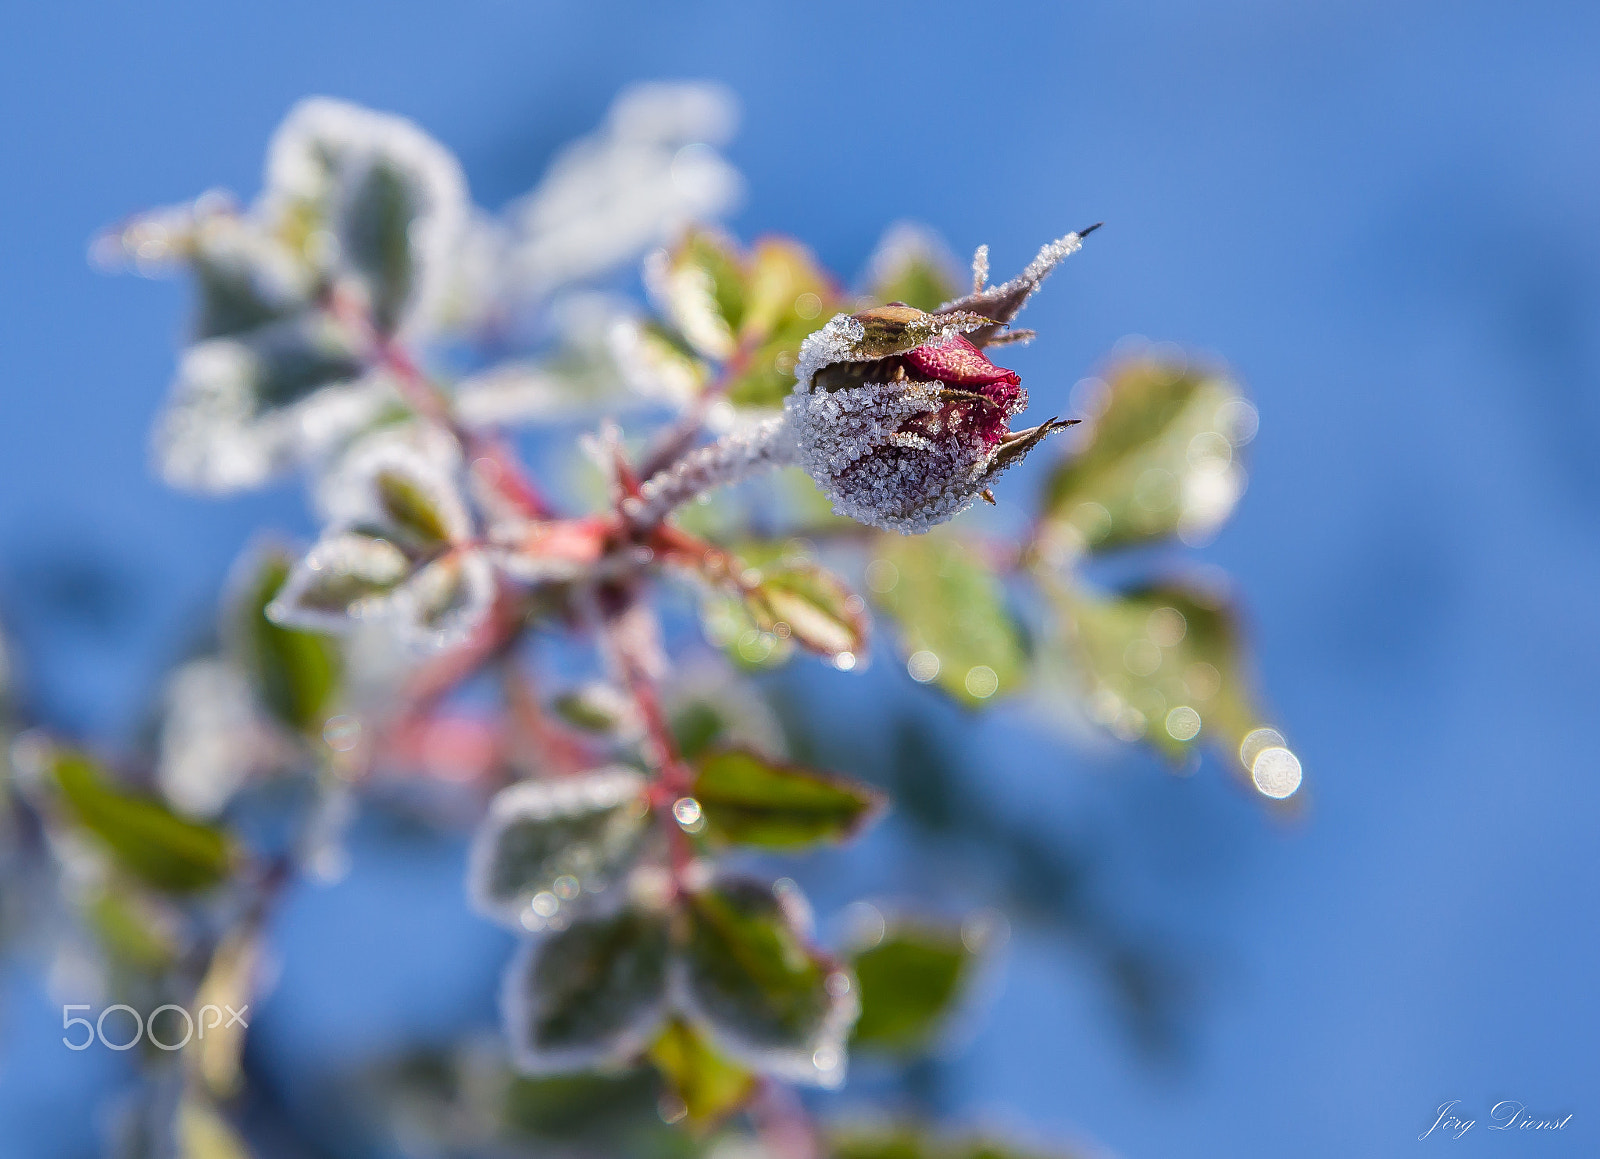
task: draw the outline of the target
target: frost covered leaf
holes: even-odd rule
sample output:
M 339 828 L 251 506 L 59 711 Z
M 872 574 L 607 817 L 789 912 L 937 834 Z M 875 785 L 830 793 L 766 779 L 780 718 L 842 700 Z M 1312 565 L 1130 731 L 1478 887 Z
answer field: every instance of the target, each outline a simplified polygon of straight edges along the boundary
M 948 250 L 939 238 L 926 229 L 907 223 L 899 223 L 886 232 L 869 263 L 868 294 L 879 303 L 899 302 L 926 311 L 935 311 L 945 302 L 957 296 L 961 288 L 958 273 Z
M 767 760 L 746 751 L 713 751 L 700 758 L 691 792 L 703 810 L 708 836 L 719 842 L 777 850 L 797 850 L 822 842 L 838 842 L 856 834 L 885 804 L 882 794 L 866 785 Z
M 469 890 L 474 906 L 486 916 L 514 928 L 542 928 L 553 917 L 568 913 L 583 895 L 602 891 L 634 858 L 647 821 L 644 778 L 636 771 L 616 766 L 566 780 L 519 783 L 501 791 L 491 802 L 487 817 L 475 835 L 470 856 Z
M 957 1004 L 977 962 L 977 955 L 965 944 L 961 930 L 922 923 L 891 923 L 878 939 L 849 957 L 860 988 L 861 1013 L 851 1040 L 852 1047 L 903 1055 L 919 1053 L 932 1045 Z
M 629 321 L 619 325 L 612 337 L 613 352 L 630 385 L 643 396 L 682 407 L 701 394 L 712 379 L 711 367 L 677 333 L 657 324 Z
M 188 260 L 196 278 L 198 302 L 194 336 L 198 339 L 237 336 L 297 314 L 309 306 L 313 284 L 309 267 L 275 238 L 260 231 L 253 221 L 228 214 L 199 218 L 193 233 Z
M 350 621 L 372 617 L 388 610 L 387 599 L 411 573 L 412 565 L 406 554 L 386 538 L 361 531 L 349 531 L 328 535 L 293 570 L 267 609 L 268 616 L 278 625 L 309 630 L 344 630 Z
M 403 630 L 418 643 L 435 647 L 449 646 L 467 638 L 489 615 L 496 593 L 496 583 L 492 564 L 483 552 L 458 549 L 425 566 L 397 593 L 396 602 Z
M 740 580 L 748 610 L 760 630 L 788 639 L 817 654 L 837 658 L 849 653 L 849 665 L 865 656 L 868 630 L 863 601 L 841 579 L 809 558 L 782 545 L 742 548 L 741 558 L 751 566 Z
M 723 87 L 703 83 L 653 83 L 632 86 L 617 97 L 602 128 L 562 150 L 536 189 L 511 207 L 512 237 L 510 282 L 535 300 L 634 260 L 647 248 L 674 239 L 693 222 L 713 220 L 734 206 L 743 186 L 737 171 L 712 148 L 729 140 L 737 121 L 736 101 Z
M 647 281 L 654 300 L 692 348 L 702 356 L 721 363 L 733 354 L 746 307 L 746 278 L 742 257 L 735 243 L 725 235 L 707 230 L 691 231 L 670 254 L 659 256 L 647 269 Z
M 721 1055 L 692 1025 L 679 1019 L 672 1019 L 649 1050 L 648 1057 L 683 1104 L 689 1124 L 701 1130 L 713 1126 L 743 1106 L 755 1091 L 757 1075 Z
M 1142 740 L 1177 761 L 1202 742 L 1211 742 L 1226 758 L 1237 752 L 1244 737 L 1263 723 L 1253 700 L 1235 614 L 1222 596 L 1198 586 L 1162 582 L 1109 596 L 1062 588 L 1055 596 L 1069 648 L 1081 666 L 1090 717 L 1125 741 Z
M 171 486 L 221 494 L 256 486 L 292 466 L 325 453 L 394 403 L 395 393 L 380 379 L 362 379 L 363 366 L 344 329 L 323 313 L 312 311 L 266 325 L 239 337 L 212 338 L 190 347 L 182 356 L 167 407 L 154 434 L 155 457 L 162 476 Z
M 213 190 L 190 203 L 143 213 L 96 238 L 91 257 L 103 269 L 133 268 L 148 275 L 176 266 L 187 266 L 196 279 L 195 339 L 236 336 L 297 313 L 309 307 L 316 287 L 315 270 L 265 223 L 241 212 L 231 196 Z
M 690 896 L 687 905 L 689 932 L 682 989 L 688 1008 L 708 1030 L 714 1043 L 739 1061 L 790 1081 L 835 1087 L 843 1081 L 845 1069 L 844 1043 L 858 1010 L 855 986 L 848 972 L 810 948 L 803 930 L 803 902 L 791 882 L 774 887 L 749 879 L 723 878 Z
M 461 451 L 454 439 L 437 427 L 414 423 L 382 429 L 353 444 L 321 482 L 318 497 L 331 522 L 383 535 L 415 560 L 431 557 L 446 545 L 466 543 L 472 536 L 472 522 L 459 486 Z
M 1228 518 L 1247 481 L 1236 452 L 1255 432 L 1256 414 L 1235 383 L 1223 376 L 1167 359 L 1142 356 L 1113 367 L 1102 381 L 1091 380 L 1090 403 L 1101 408 L 1091 422 L 1084 448 L 1054 470 L 1045 489 L 1046 536 L 1070 555 L 1146 542 L 1176 533 L 1188 544 L 1204 543 Z
M 666 914 L 626 907 L 610 916 L 583 918 L 536 941 L 514 960 L 504 983 L 503 1006 L 516 1066 L 527 1074 L 577 1070 L 621 1063 L 649 1045 L 664 1016 L 670 939 Z
M 143 881 L 158 888 L 180 892 L 205 889 L 226 879 L 232 864 L 232 851 L 225 835 L 216 828 L 179 818 L 155 800 L 127 793 L 109 784 L 91 758 L 79 752 L 59 748 L 50 755 L 50 767 L 55 784 L 75 821 L 102 841 L 119 865 Z
M 464 180 L 453 156 L 410 121 L 327 98 L 311 98 L 296 105 L 277 132 L 268 151 L 267 209 L 305 240 L 302 244 L 343 285 L 361 295 L 377 332 L 387 335 L 437 312 L 448 289 L 453 252 L 466 226 L 468 204 Z
M 966 705 L 977 706 L 998 695 L 1007 695 L 1021 688 L 1025 678 L 1025 658 L 1021 633 L 1007 607 L 1001 582 L 971 549 L 952 535 L 927 535 L 907 538 L 880 537 L 877 541 L 877 559 L 870 565 L 869 580 L 877 602 L 896 622 L 909 673 L 921 683 L 934 682 Z
M 267 609 L 289 578 L 292 559 L 280 549 L 263 550 L 239 595 L 228 634 L 240 663 L 250 677 L 261 702 L 285 725 L 304 733 L 318 736 L 339 692 L 342 664 L 337 644 L 324 635 L 285 627 L 268 618 Z
M 453 439 L 436 428 L 414 425 L 384 430 L 358 443 L 323 481 L 319 498 L 334 524 L 292 574 L 267 611 L 272 620 L 287 626 L 335 631 L 348 630 L 353 621 L 384 618 L 407 643 L 429 650 L 462 643 L 488 617 L 496 595 L 496 577 L 489 553 L 472 542 L 472 521 L 456 483 L 460 454 Z

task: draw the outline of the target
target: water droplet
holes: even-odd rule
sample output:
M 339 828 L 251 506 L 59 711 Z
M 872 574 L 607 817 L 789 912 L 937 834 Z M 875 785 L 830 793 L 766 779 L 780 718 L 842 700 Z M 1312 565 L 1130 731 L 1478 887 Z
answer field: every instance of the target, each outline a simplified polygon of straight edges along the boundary
M 964 684 L 969 695 L 979 699 L 987 699 L 995 694 L 999 687 L 999 679 L 993 669 L 983 664 L 970 668 L 965 677 Z
M 907 670 L 912 679 L 920 683 L 928 683 L 937 677 L 941 668 L 941 661 L 934 652 L 927 650 L 918 650 L 907 659 Z
M 885 559 L 874 559 L 867 565 L 865 573 L 866 582 L 871 590 L 878 593 L 886 593 L 894 589 L 899 580 L 899 571 L 895 564 Z
M 326 722 L 323 731 L 323 738 L 330 748 L 338 752 L 347 752 L 352 750 L 360 743 L 362 728 L 359 720 L 352 715 L 340 714 L 329 718 Z
M 701 806 L 694 797 L 684 797 L 677 800 L 672 807 L 673 814 L 678 823 L 685 828 L 696 826 L 702 819 L 703 814 Z
M 1251 766 L 1252 779 L 1260 792 L 1273 799 L 1284 799 L 1295 793 L 1301 785 L 1303 773 L 1299 759 L 1287 748 L 1275 746 L 1262 749 L 1255 758 Z
M 1192 707 L 1181 705 L 1174 708 L 1166 715 L 1165 726 L 1169 735 L 1178 741 L 1190 741 L 1201 731 L 1202 719 L 1199 713 Z

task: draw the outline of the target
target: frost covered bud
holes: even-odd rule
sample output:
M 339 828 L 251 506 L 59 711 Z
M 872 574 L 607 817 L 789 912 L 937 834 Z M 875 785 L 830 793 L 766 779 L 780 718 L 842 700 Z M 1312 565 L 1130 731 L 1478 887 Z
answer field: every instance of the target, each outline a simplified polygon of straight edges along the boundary
M 803 342 L 797 367 L 797 385 L 786 404 L 796 457 L 840 514 L 871 525 L 908 534 L 922 532 L 964 510 L 980 495 L 992 501 L 987 489 L 996 475 L 1018 462 L 1050 431 L 1071 424 L 1053 419 L 1026 430 L 1012 431 L 1010 421 L 1027 406 L 1019 375 L 991 363 L 982 346 L 1002 341 L 999 335 L 1054 265 L 1080 247 L 1082 233 L 1073 233 L 1045 247 L 1020 277 L 999 286 L 984 288 L 986 264 L 976 265 L 974 293 L 930 313 L 897 302 L 833 319 Z

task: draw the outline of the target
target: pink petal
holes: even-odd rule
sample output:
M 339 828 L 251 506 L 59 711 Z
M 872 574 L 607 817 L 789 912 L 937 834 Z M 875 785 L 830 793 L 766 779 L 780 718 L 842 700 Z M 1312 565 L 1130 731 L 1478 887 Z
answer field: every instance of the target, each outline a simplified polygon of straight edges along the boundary
M 956 334 L 939 343 L 918 347 L 903 356 L 906 362 L 917 371 L 954 386 L 986 386 L 1001 383 L 1018 386 L 1021 380 L 1016 373 L 996 366 L 975 346 L 962 335 Z

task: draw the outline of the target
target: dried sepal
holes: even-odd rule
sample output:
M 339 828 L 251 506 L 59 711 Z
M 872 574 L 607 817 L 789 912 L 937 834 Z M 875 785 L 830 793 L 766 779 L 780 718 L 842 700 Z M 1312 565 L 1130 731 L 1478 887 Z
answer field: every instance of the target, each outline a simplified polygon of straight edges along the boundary
M 1072 232 L 1042 247 L 1032 262 L 1017 277 L 997 286 L 976 286 L 973 293 L 946 303 L 939 308 L 938 314 L 975 313 L 992 320 L 990 324 L 970 331 L 970 340 L 981 348 L 1000 335 L 1056 266 L 1081 248 L 1083 238 L 1100 227 L 1098 223 L 1084 229 Z M 987 247 L 983 250 L 982 273 L 987 276 Z M 974 268 L 976 284 L 979 264 L 975 256 Z

